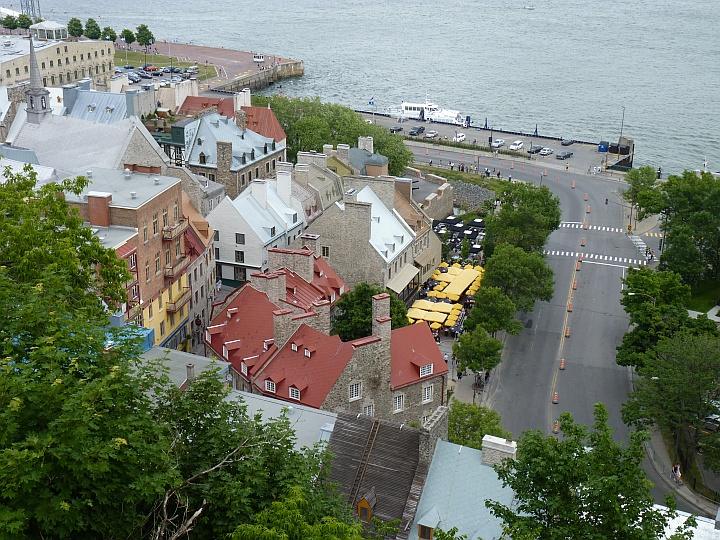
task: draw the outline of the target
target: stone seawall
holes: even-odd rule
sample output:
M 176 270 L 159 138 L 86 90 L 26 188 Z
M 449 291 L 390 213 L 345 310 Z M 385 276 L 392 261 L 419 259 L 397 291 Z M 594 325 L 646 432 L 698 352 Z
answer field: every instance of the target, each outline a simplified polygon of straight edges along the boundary
M 245 88 L 249 88 L 254 91 L 261 90 L 274 83 L 281 80 L 293 77 L 298 77 L 304 75 L 304 63 L 301 61 L 289 61 L 265 69 L 248 73 L 242 74 L 231 80 L 225 81 L 220 84 L 214 85 L 212 89 L 216 91 L 238 92 Z

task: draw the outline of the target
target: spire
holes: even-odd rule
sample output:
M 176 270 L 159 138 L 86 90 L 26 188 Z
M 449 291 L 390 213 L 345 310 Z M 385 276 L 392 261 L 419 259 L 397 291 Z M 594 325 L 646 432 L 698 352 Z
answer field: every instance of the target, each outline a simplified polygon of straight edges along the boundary
M 30 88 L 36 89 L 39 88 L 43 88 L 41 73 L 38 64 L 35 51 L 32 35 L 30 35 L 29 65 L 30 77 Z

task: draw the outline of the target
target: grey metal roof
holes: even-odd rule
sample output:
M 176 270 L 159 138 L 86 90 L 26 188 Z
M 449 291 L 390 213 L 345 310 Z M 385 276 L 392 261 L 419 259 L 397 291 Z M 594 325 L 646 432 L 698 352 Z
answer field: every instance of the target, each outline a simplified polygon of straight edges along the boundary
M 327 411 L 317 409 L 272 398 L 266 396 L 239 391 L 232 391 L 228 399 L 243 401 L 247 407 L 248 415 L 253 416 L 259 413 L 264 420 L 280 417 L 285 412 L 296 437 L 295 449 L 310 448 L 317 443 L 325 443 L 329 440 L 337 418 L 337 414 Z
M 363 175 L 367 174 L 366 169 L 366 165 L 375 165 L 380 166 L 387 165 L 389 161 L 388 158 L 380 154 L 374 153 L 370 153 L 369 151 L 355 147 L 349 148 L 348 159 L 353 168 Z
M 120 247 L 132 238 L 138 234 L 138 230 L 132 227 L 118 226 L 112 225 L 108 227 L 98 227 L 86 222 L 86 226 L 92 228 L 94 234 L 101 242 L 105 248 L 116 249 Z
M 218 113 L 212 113 L 203 116 L 185 125 L 186 149 L 188 162 L 194 165 L 201 166 L 200 159 L 201 152 L 205 157 L 205 166 L 217 166 L 217 141 L 232 143 L 232 159 L 231 170 L 238 170 L 264 158 L 266 144 L 269 152 L 272 152 L 273 139 L 265 137 L 248 129 L 243 130 L 238 127 L 233 120 Z M 276 143 L 276 151 L 285 147 L 282 143 Z M 245 163 L 241 163 L 244 155 Z M 253 151 L 255 158 L 251 157 Z
M 66 194 L 67 201 L 78 202 L 86 202 L 86 197 L 90 192 L 110 193 L 112 197 L 111 206 L 130 208 L 138 208 L 161 193 L 182 181 L 177 178 L 158 175 L 130 172 L 126 174 L 124 170 L 91 168 L 90 173 L 89 184 L 79 197 L 73 194 Z M 75 171 L 76 175 L 87 176 L 88 171 Z
M 156 346 L 143 353 L 142 357 L 147 360 L 161 360 L 164 365 L 169 369 L 168 374 L 171 381 L 178 386 L 182 386 L 187 381 L 187 364 L 194 364 L 195 377 L 196 376 L 210 369 L 219 368 L 219 375 L 222 379 L 228 373 L 230 364 L 226 362 L 172 349 Z
M 438 440 L 422 494 L 408 538 L 412 540 L 418 540 L 417 526 L 421 524 L 446 530 L 457 526 L 459 534 L 466 534 L 469 540 L 499 540 L 502 536 L 502 522 L 485 507 L 485 501 L 491 499 L 510 506 L 513 500 L 513 493 L 511 489 L 503 486 L 495 471 L 491 466 L 483 464 L 481 451 L 444 441 Z
M 76 98 L 71 110 L 67 111 L 68 116 L 75 118 L 98 123 L 110 124 L 121 120 L 127 118 L 127 106 L 125 94 L 105 92 L 78 90 Z
M 30 50 L 30 41 L 27 37 L 18 35 L 3 35 L 0 46 L 0 62 L 6 62 L 17 59 L 29 54 Z M 33 42 L 34 48 L 36 52 L 49 48 L 55 47 L 63 42 L 55 40 L 41 40 Z
M 57 172 L 54 168 L 31 164 L 33 169 L 36 173 L 37 187 L 44 185 L 51 182 L 56 182 L 60 180 Z M 5 168 L 8 166 L 13 173 L 23 173 L 25 166 L 29 163 L 12 159 L 8 159 L 4 157 L 2 152 L 0 152 L 0 185 L 6 181 L 4 174 Z
M 35 165 L 39 164 L 37 156 L 33 150 L 2 145 L 0 148 L 0 157 L 19 162 L 28 163 Z

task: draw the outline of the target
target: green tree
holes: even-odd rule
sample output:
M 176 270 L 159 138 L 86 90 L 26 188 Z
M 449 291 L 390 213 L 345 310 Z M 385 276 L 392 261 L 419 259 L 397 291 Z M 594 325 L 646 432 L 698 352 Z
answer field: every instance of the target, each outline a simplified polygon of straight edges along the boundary
M 465 330 L 472 330 L 478 325 L 484 327 L 494 338 L 498 331 L 502 330 L 514 335 L 520 332 L 522 325 L 515 317 L 517 309 L 512 300 L 499 288 L 490 286 L 482 286 L 475 295 L 475 304 L 465 320 L 464 325 Z
M 453 399 L 450 408 L 448 422 L 448 438 L 450 442 L 477 449 L 482 449 L 482 439 L 486 434 L 507 439 L 512 439 L 512 434 L 503 428 L 500 415 L 492 409 L 478 405 L 463 402 Z
M 290 98 L 283 96 L 264 96 L 254 95 L 253 102 L 256 106 L 271 107 L 286 133 L 288 148 L 288 159 L 295 160 L 298 151 L 322 151 L 322 144 L 346 144 L 356 147 L 359 136 L 372 136 L 374 140 L 374 151 L 388 158 L 390 175 L 404 175 L 405 168 L 412 160 L 412 154 L 405 146 L 401 137 L 390 133 L 380 126 L 367 124 L 359 115 L 349 108 L 337 104 L 323 103 L 317 98 Z
M 498 340 L 490 336 L 485 329 L 480 326 L 476 326 L 471 332 L 464 332 L 453 345 L 453 354 L 458 364 L 458 369 L 461 371 L 468 369 L 475 372 L 490 371 L 500 363 L 502 350 L 502 343 Z
M 84 28 L 83 30 L 83 25 L 80 19 L 73 17 L 68 22 L 68 35 L 75 37 L 81 37 L 83 34 Z
M 156 41 L 153 34 L 150 30 L 147 25 L 141 24 L 136 28 L 136 32 L 135 34 L 137 42 L 146 49 Z
M 120 35 L 121 40 L 123 40 L 127 46 L 129 46 L 136 41 L 136 37 L 133 31 L 128 29 L 123 29 Z
M 655 353 L 638 371 L 640 377 L 630 398 L 623 408 L 623 418 L 628 423 L 643 426 L 654 422 L 672 434 L 677 455 L 681 456 L 684 468 L 688 467 L 693 461 L 697 447 L 706 440 L 711 442 L 718 437 L 701 431 L 704 417 L 720 412 L 716 400 L 720 397 L 717 384 L 720 379 L 720 337 L 705 335 L 698 336 L 683 332 L 661 340 L 655 349 Z M 710 452 L 704 452 L 705 461 L 716 470 L 720 470 L 720 454 L 714 444 L 710 444 Z
M 694 239 L 694 234 L 691 226 L 687 224 L 680 224 L 670 227 L 665 237 L 666 247 L 662 254 L 660 268 L 674 270 L 680 275 L 687 284 L 694 286 L 699 283 L 707 271 L 707 265 L 700 249 Z
M 386 292 L 382 287 L 362 282 L 342 296 L 336 305 L 336 312 L 332 322 L 332 333 L 339 335 L 343 341 L 353 340 L 371 335 L 372 331 L 372 296 Z M 391 300 L 390 315 L 392 320 L 391 325 L 393 329 L 408 325 L 406 305 L 393 293 L 389 292 Z
M 490 256 L 498 244 L 506 243 L 521 248 L 527 251 L 541 251 L 550 233 L 559 227 L 560 221 L 560 209 L 559 200 L 546 186 L 538 187 L 529 184 L 517 183 L 508 185 L 498 196 L 501 202 L 500 211 L 486 217 L 486 234 L 484 249 L 486 256 Z
M 495 249 L 494 253 L 487 262 L 483 282 L 483 287 L 496 287 L 512 300 L 519 310 L 531 311 L 536 300 L 549 301 L 552 297 L 554 284 L 552 271 L 546 263 L 541 254 L 533 252 L 526 252 L 521 248 L 512 246 L 508 244 L 500 244 Z
M 273 502 L 268 508 L 253 516 L 253 523 L 239 526 L 232 535 L 232 540 L 287 540 L 294 539 L 317 540 L 362 540 L 362 525 L 355 523 L 347 523 L 331 517 L 321 517 L 313 514 L 309 505 L 307 498 L 300 488 L 294 488 L 285 500 Z
M 117 34 L 113 28 L 108 26 L 102 29 L 102 39 L 108 41 L 115 42 L 117 39 Z
M 462 241 L 461 246 L 461 257 L 463 260 L 467 260 L 469 256 L 470 252 L 470 243 L 468 238 L 464 238 Z
M 467 535 L 463 534 L 458 534 L 458 527 L 454 527 L 446 531 L 439 529 L 435 529 L 433 535 L 434 540 L 467 540 Z
M 86 21 L 84 33 L 87 38 L 96 40 L 101 38 L 102 33 L 98 23 L 95 19 L 90 18 Z
M 18 23 L 17 18 L 11 15 L 6 15 L 2 20 L 2 24 L 3 28 L 5 28 L 11 31 L 17 29 L 18 27 Z
M 32 19 L 26 14 L 22 13 L 17 17 L 17 23 L 19 28 L 25 29 L 29 29 L 33 23 Z
M 623 197 L 637 213 L 635 218 L 641 220 L 650 215 L 660 211 L 663 203 L 661 194 L 658 189 L 659 183 L 657 178 L 655 169 L 651 166 L 646 166 L 636 169 L 631 169 L 626 175 L 625 179 L 628 184 L 628 189 L 621 193 Z
M 668 501 L 671 508 L 667 513 L 653 508 L 654 501 L 650 491 L 651 485 L 640 465 L 645 457 L 643 442 L 648 438 L 645 432 L 632 432 L 628 448 L 622 448 L 614 441 L 605 408 L 598 403 L 595 407 L 595 422 L 592 431 L 575 423 L 568 412 L 560 415 L 561 439 L 534 430 L 525 432 L 518 443 L 517 459 L 505 461 L 496 467 L 499 479 L 515 493 L 514 505 L 510 507 L 495 501 L 487 501 L 486 506 L 504 522 L 504 531 L 510 538 L 565 539 L 596 539 L 621 538 L 629 540 L 649 540 L 664 537 L 664 530 L 670 518 L 675 516 L 673 501 Z

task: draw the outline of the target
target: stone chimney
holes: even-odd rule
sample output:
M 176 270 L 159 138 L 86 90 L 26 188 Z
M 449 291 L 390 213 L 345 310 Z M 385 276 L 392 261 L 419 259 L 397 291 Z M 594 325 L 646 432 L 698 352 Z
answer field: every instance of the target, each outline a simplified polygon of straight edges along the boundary
M 317 255 L 318 253 L 317 247 L 320 236 L 316 234 L 308 233 L 303 233 L 300 237 L 302 242 L 301 242 L 303 246 L 309 248 L 313 253 Z
M 293 169 L 293 164 L 289 162 L 278 161 L 276 164 L 276 170 L 279 171 L 286 171 L 292 173 Z
M 493 466 L 501 462 L 506 459 L 516 459 L 517 443 L 514 441 L 508 440 L 490 435 L 485 435 L 482 440 L 482 463 L 488 465 Z
M 77 84 L 67 84 L 62 87 L 63 95 L 63 104 L 68 114 L 71 111 L 73 107 L 78 95 L 78 91 Z
M 253 180 L 250 185 L 251 187 L 251 195 L 258 203 L 263 208 L 267 208 L 267 185 L 265 180 Z
M 276 305 L 279 305 L 280 300 L 285 300 L 287 295 L 286 292 L 286 275 L 283 270 L 278 272 L 263 273 L 259 272 L 250 275 L 250 284 L 256 289 L 266 294 L 270 302 Z
M 304 163 L 296 163 L 294 171 L 294 175 L 296 182 L 304 186 L 307 186 L 309 181 L 309 165 Z
M 276 170 L 276 186 L 278 195 L 281 201 L 286 205 L 290 207 L 292 206 L 291 196 L 292 184 L 292 173 L 286 170 Z
M 346 144 L 337 144 L 337 156 L 344 164 L 349 165 L 349 152 L 350 146 Z
M 195 379 L 195 367 L 193 363 L 187 363 L 186 366 L 186 381 L 189 382 Z
M 446 440 L 448 437 L 448 425 L 449 407 L 440 405 L 422 426 L 419 452 L 420 462 L 429 465 L 432 460 L 436 444 L 438 439 Z
M 90 191 L 87 195 L 88 207 L 88 220 L 92 226 L 109 227 L 110 225 L 110 204 L 112 201 L 112 194 L 103 192 Z
M 372 297 L 372 335 L 380 338 L 385 342 L 389 343 L 391 335 L 390 300 L 390 295 L 387 293 L 380 293 Z
M 247 116 L 245 112 L 241 109 L 235 112 L 235 122 L 238 128 L 239 128 L 244 132 L 247 126 Z
M 235 198 L 238 194 L 238 190 L 237 183 L 232 180 L 231 168 L 232 164 L 232 142 L 216 141 L 216 180 L 224 185 L 228 196 Z
M 329 156 L 333 154 L 334 149 L 332 144 L 323 144 L 323 148 L 322 152 L 325 156 Z
M 362 137 L 362 136 L 358 138 L 358 149 L 365 150 L 372 154 L 374 153 L 374 141 L 372 136 Z
M 285 268 L 295 273 L 308 283 L 311 283 L 314 276 L 314 259 L 312 250 L 279 248 L 268 249 L 268 266 L 271 271 L 279 269 Z
M 313 302 L 313 310 L 317 315 L 314 322 L 313 327 L 324 334 L 329 335 L 331 330 L 330 317 L 330 313 L 331 303 L 326 300 L 322 300 Z
M 274 343 L 278 349 L 282 348 L 290 337 L 295 331 L 299 325 L 293 321 L 294 312 L 289 309 L 282 309 L 273 311 Z

